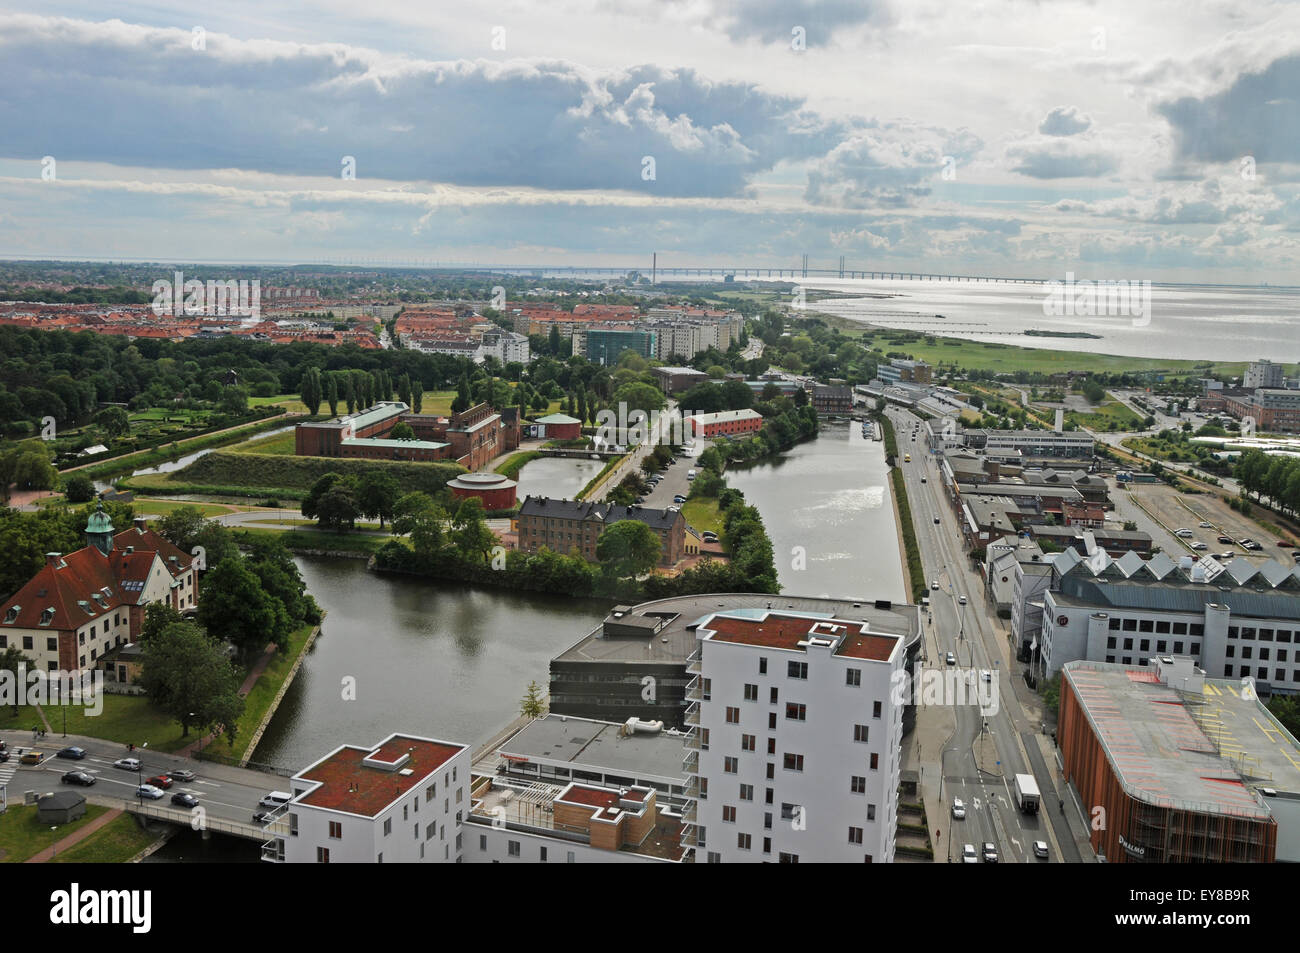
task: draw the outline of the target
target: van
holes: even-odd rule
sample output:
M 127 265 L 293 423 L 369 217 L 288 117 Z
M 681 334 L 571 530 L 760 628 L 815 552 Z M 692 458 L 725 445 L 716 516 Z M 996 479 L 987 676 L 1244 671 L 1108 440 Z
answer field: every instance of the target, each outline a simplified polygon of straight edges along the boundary
M 687 476 L 688 481 L 693 481 L 697 475 L 697 471 L 694 469 L 689 469 Z
M 292 799 L 293 795 L 287 792 L 273 791 L 263 797 L 259 802 L 259 807 L 274 810 L 282 807 L 288 804 Z

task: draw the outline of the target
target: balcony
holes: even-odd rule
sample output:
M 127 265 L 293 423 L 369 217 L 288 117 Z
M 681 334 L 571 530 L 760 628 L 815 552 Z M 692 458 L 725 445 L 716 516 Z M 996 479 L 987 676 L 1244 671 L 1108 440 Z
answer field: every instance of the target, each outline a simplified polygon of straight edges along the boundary
M 699 752 L 695 750 L 688 750 L 683 759 L 683 770 L 688 774 L 697 774 L 699 769 Z
M 688 683 L 685 689 L 684 697 L 688 701 L 692 701 L 697 702 L 702 700 L 701 681 L 701 677 L 696 674 Z
M 691 726 L 698 726 L 700 723 L 700 702 L 691 702 L 688 707 L 684 716 L 684 724 Z
M 692 675 L 698 675 L 701 671 L 701 651 L 698 645 L 695 650 L 686 657 L 686 673 Z
M 285 863 L 284 842 L 279 839 L 273 839 L 261 845 L 261 859 L 266 862 L 279 863 Z
M 700 788 L 700 782 L 698 777 L 689 777 L 684 787 L 682 795 L 684 799 L 693 800 L 699 798 Z

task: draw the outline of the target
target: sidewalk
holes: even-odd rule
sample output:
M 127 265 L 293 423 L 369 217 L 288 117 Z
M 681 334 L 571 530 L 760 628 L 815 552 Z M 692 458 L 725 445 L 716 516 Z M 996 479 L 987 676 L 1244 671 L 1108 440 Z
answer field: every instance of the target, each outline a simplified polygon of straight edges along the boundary
M 119 809 L 114 808 L 106 811 L 100 816 L 28 859 L 24 863 L 46 863 L 55 857 L 91 835 L 113 821 L 124 812 Z
M 264 650 L 263 654 L 254 665 L 241 685 L 239 692 L 240 696 L 246 698 L 261 675 L 276 655 L 277 647 L 274 643 L 268 643 Z M 220 737 L 218 733 L 214 732 L 173 753 L 185 757 L 194 757 L 194 752 L 201 746 L 205 746 Z

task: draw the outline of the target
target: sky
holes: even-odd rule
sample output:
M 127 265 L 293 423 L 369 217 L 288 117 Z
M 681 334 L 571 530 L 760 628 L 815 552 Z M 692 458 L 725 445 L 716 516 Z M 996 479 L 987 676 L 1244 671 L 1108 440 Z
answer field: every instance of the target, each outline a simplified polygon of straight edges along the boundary
M 7 4 L 0 6 L 0 257 L 275 262 L 408 262 L 649 268 L 652 252 L 662 265 L 795 267 L 806 253 L 812 266 L 977 274 L 1300 286 L 1300 4 L 1257 0 L 974 0 L 486 0 L 474 3 L 325 0 Z

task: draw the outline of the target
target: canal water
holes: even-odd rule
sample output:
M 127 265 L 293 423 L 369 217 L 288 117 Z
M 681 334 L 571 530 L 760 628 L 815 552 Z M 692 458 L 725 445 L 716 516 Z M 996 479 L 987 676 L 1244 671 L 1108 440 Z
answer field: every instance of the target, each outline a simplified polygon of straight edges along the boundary
M 256 750 L 255 760 L 298 769 L 343 743 L 370 744 L 397 730 L 476 746 L 516 716 L 530 679 L 546 688 L 551 658 L 589 633 L 603 619 L 608 607 L 602 603 L 492 589 L 476 589 L 440 584 L 418 577 L 368 572 L 362 560 L 301 557 L 296 560 L 310 592 L 328 612 L 322 631 Z
M 778 578 L 784 593 L 799 595 L 906 601 L 906 590 L 883 442 L 864 437 L 858 421 L 822 422 L 819 435 L 770 460 L 728 470 L 727 481 L 759 509 L 774 547 Z
M 172 472 L 180 470 L 202 457 L 218 449 L 230 449 L 228 447 L 206 448 L 154 466 L 135 470 L 131 473 L 131 477 Z M 249 438 L 245 443 L 251 443 L 294 430 L 297 425 L 291 425 L 267 431 Z M 93 481 L 98 493 L 114 488 L 119 478 L 115 478 L 111 481 Z
M 516 478 L 518 483 L 517 498 L 521 501 L 530 495 L 561 499 L 573 499 L 604 467 L 605 461 L 585 458 L 540 457 L 531 461 L 521 468 Z

